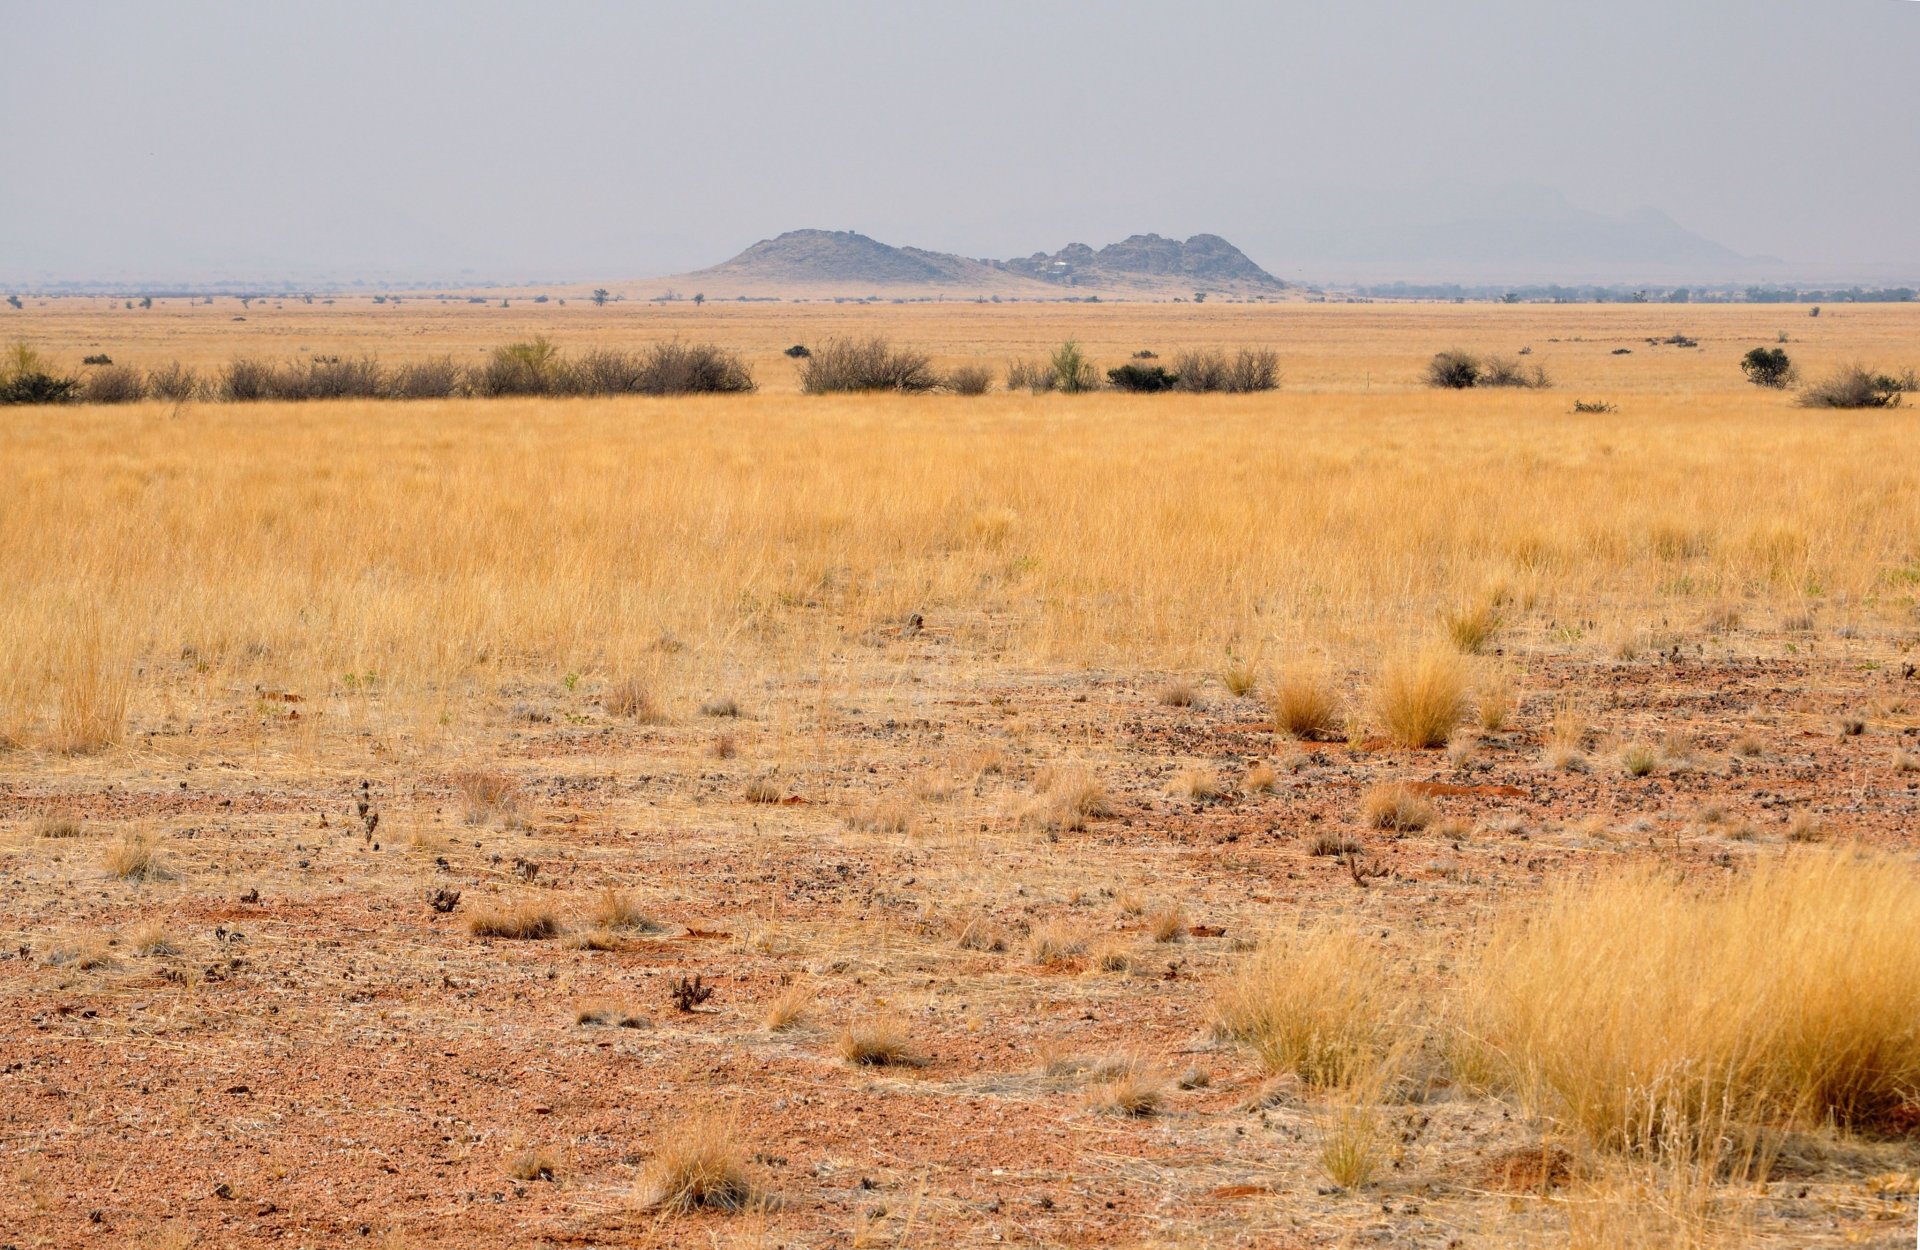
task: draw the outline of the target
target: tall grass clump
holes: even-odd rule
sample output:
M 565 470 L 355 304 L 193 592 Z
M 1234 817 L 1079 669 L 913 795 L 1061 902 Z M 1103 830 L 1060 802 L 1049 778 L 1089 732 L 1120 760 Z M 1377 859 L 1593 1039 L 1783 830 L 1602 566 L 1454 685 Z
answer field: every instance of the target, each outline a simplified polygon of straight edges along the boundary
M 667 1129 L 639 1177 L 639 1198 L 644 1207 L 679 1214 L 703 1210 L 738 1212 L 749 1205 L 756 1193 L 734 1123 L 710 1114 L 694 1116 Z
M 1476 384 L 1480 386 L 1539 389 L 1551 387 L 1550 380 L 1542 367 L 1537 365 L 1528 366 L 1512 358 L 1500 357 L 1491 357 L 1485 363 Z
M 1007 369 L 1006 386 L 1009 391 L 1027 390 L 1034 395 L 1053 391 L 1059 382 L 1050 362 L 1023 359 L 1010 362 Z
M 1469 675 L 1465 662 L 1456 651 L 1432 648 L 1415 655 L 1401 656 L 1389 662 L 1381 672 L 1374 690 L 1374 709 L 1388 735 L 1400 745 L 1419 748 L 1443 746 L 1466 713 Z
M 1214 1023 L 1216 1035 L 1252 1046 L 1269 1072 L 1292 1072 L 1307 1084 L 1345 1088 L 1374 1078 L 1395 1052 L 1400 1023 L 1408 1012 L 1403 976 L 1388 966 L 1387 954 L 1378 939 L 1353 927 L 1326 920 L 1298 933 L 1276 935 L 1238 967 L 1216 997 Z
M 462 394 L 466 388 L 465 370 L 450 356 L 442 355 L 423 360 L 404 363 L 388 370 L 385 380 L 385 394 L 395 399 L 444 399 Z
M 960 396 L 977 396 L 985 394 L 991 389 L 992 373 L 987 367 L 976 365 L 964 365 L 951 370 L 946 379 L 947 389 Z
M 1459 1070 L 1477 1083 L 1512 1089 L 1531 1112 L 1574 1130 L 1598 1146 L 1633 1151 L 1723 1151 L 1729 1139 L 1752 1149 L 1771 1130 L 1833 1123 L 1848 1129 L 1871 1127 L 1911 1100 L 1920 1082 L 1920 885 L 1911 866 L 1886 857 L 1805 849 L 1765 863 L 1734 881 L 1699 887 L 1649 867 L 1562 886 L 1536 905 L 1500 923 L 1463 975 L 1457 1044 Z
M 876 337 L 865 339 L 836 338 L 828 340 L 800 362 L 802 392 L 808 394 L 879 391 L 918 393 L 934 390 L 942 381 L 925 353 L 893 347 L 886 338 Z
M 172 402 L 184 402 L 197 398 L 202 392 L 202 381 L 197 371 L 174 360 L 166 366 L 149 371 L 146 383 L 148 393 L 155 398 Z

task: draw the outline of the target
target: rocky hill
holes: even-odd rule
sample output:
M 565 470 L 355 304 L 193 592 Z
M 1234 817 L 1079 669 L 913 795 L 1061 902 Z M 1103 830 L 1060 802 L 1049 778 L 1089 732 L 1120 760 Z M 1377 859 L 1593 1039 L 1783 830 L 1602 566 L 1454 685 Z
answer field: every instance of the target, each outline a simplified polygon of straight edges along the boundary
M 1136 235 L 1098 249 L 1077 242 L 1055 252 L 1010 260 L 979 259 L 886 244 L 852 231 L 796 230 L 756 243 L 724 263 L 673 280 L 714 294 L 943 295 L 958 297 L 993 294 L 1055 299 L 1067 294 L 1155 297 L 1203 292 L 1247 295 L 1278 294 L 1285 287 L 1233 245 L 1216 235 L 1199 234 L 1183 242 L 1154 234 Z

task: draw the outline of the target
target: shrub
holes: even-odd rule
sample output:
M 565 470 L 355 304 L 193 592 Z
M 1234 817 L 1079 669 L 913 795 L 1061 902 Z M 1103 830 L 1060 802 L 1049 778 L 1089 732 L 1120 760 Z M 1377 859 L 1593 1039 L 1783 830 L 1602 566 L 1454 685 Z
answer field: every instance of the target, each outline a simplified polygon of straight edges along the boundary
M 1801 393 L 1799 400 L 1801 406 L 1823 408 L 1849 409 L 1894 407 L 1900 404 L 1903 391 L 1910 389 L 1909 380 L 1875 373 L 1861 365 L 1851 364 L 1839 368 Z
M 786 349 L 784 354 L 790 358 L 801 359 L 809 357 L 812 353 L 805 345 L 795 344 Z
M 978 396 L 986 393 L 991 389 L 992 376 L 991 371 L 984 366 L 969 365 L 958 367 L 949 373 L 946 384 L 948 388 L 956 394 L 964 396 Z
M 85 402 L 102 404 L 132 402 L 144 398 L 146 391 L 145 379 L 140 371 L 130 366 L 108 364 L 89 373 L 81 384 L 81 397 Z
M 751 392 L 755 387 L 750 371 L 736 355 L 714 344 L 669 342 L 653 344 L 642 356 L 637 392 L 645 395 L 666 396 L 693 394 L 726 394 Z
M 1467 679 L 1464 663 L 1455 651 L 1432 649 L 1415 656 L 1404 656 L 1390 662 L 1381 674 L 1374 693 L 1375 708 L 1390 737 L 1403 746 L 1423 748 L 1443 746 L 1466 712 Z
M 1223 353 L 1207 350 L 1189 350 L 1181 353 L 1175 358 L 1174 372 L 1178 377 L 1181 390 L 1196 393 L 1209 393 L 1224 390 L 1228 375 L 1228 365 Z
M 890 390 L 918 394 L 934 389 L 940 381 L 925 353 L 893 348 L 885 338 L 877 337 L 863 340 L 830 339 L 805 359 L 801 366 L 802 393 L 817 394 Z
M 565 363 L 559 348 L 542 335 L 529 340 L 513 343 L 494 349 L 486 363 L 477 370 L 472 382 L 474 393 L 484 396 L 552 394 L 565 377 Z
M 151 371 L 147 379 L 147 388 L 152 397 L 173 402 L 184 402 L 194 398 L 201 392 L 201 382 L 197 371 L 176 361 L 164 367 Z
M 326 399 L 355 398 L 379 398 L 384 392 L 384 372 L 378 362 L 370 358 L 313 357 L 308 361 L 304 378 L 299 378 L 297 366 L 291 366 L 281 375 L 285 398 Z
M 1477 358 L 1464 352 L 1455 350 L 1437 353 L 1429 362 L 1426 373 L 1428 385 L 1436 388 L 1467 389 L 1477 385 L 1481 371 L 1481 365 Z
M 1868 1126 L 1896 1113 L 1920 1082 L 1920 927 L 1920 886 L 1909 866 L 1884 857 L 1800 850 L 1704 890 L 1651 868 L 1558 887 L 1542 902 L 1496 926 L 1484 951 L 1467 967 L 1461 1002 L 1459 1064 L 1485 1084 L 1513 1087 L 1527 1107 L 1603 1146 L 1628 1149 L 1713 1149 L 1722 1137 L 1781 1127 Z
M 1074 340 L 1069 339 L 1062 343 L 1052 354 L 1049 361 L 1057 389 L 1066 394 L 1086 393 L 1097 388 L 1097 379 L 1094 367 Z
M 161 876 L 157 842 L 151 835 L 139 832 L 126 834 L 105 852 L 101 865 L 109 875 L 120 880 L 144 881 Z
M 860 1066 L 911 1066 L 921 1061 L 911 1044 L 906 1023 L 901 1017 L 889 1015 L 859 1018 L 846 1025 L 835 1038 L 834 1051 L 846 1062 Z
M 1604 414 L 1617 412 L 1617 405 L 1607 401 L 1587 401 L 1575 399 L 1572 410 L 1575 414 Z
M 102 353 L 83 356 L 82 364 L 89 366 L 106 366 L 114 363 L 109 355 Z
M 398 399 L 428 399 L 447 398 L 460 394 L 465 384 L 463 369 L 449 356 L 442 355 L 397 366 L 388 372 L 386 379 L 386 395 Z
M 1052 391 L 1057 385 L 1058 379 L 1048 362 L 1025 360 L 1017 360 L 1009 364 L 1006 384 L 1009 391 L 1025 389 L 1034 394 Z
M 1155 393 L 1174 389 L 1180 378 L 1159 365 L 1145 365 L 1129 363 L 1107 371 L 1108 379 L 1115 389 L 1132 393 Z
M 1794 370 L 1788 354 L 1780 348 L 1755 347 L 1746 353 L 1740 365 L 1748 380 L 1755 385 L 1777 389 L 1784 389 L 1793 380 Z
M 76 398 L 80 383 L 77 378 L 61 376 L 51 373 L 42 357 L 23 341 L 16 341 L 0 359 L 0 404 L 47 404 L 68 402 Z
M 1280 379 L 1278 353 L 1271 349 L 1240 349 L 1228 370 L 1226 389 L 1229 393 L 1250 393 L 1277 389 Z
M 1491 387 L 1514 387 L 1536 389 L 1545 389 L 1551 384 L 1543 368 L 1537 365 L 1527 366 L 1514 359 L 1499 357 L 1491 357 L 1485 363 L 1475 385 Z
M 1424 829 L 1434 821 L 1435 813 L 1432 804 L 1405 783 L 1387 782 L 1374 785 L 1363 798 L 1361 813 L 1364 822 L 1374 828 L 1396 832 L 1414 832 Z
M 277 390 L 273 367 L 268 363 L 247 358 L 234 359 L 223 371 L 218 384 L 218 393 L 221 399 L 236 402 L 260 401 L 276 397 Z

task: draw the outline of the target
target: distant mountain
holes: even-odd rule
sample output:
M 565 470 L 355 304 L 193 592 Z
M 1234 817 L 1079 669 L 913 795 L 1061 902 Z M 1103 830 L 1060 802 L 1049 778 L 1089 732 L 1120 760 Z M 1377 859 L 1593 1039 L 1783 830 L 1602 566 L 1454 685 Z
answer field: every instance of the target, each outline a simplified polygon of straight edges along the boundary
M 1657 208 L 1643 207 L 1616 216 L 1579 208 L 1554 189 L 1521 183 L 1492 186 L 1443 183 L 1409 191 L 1390 193 L 1324 189 L 1270 205 L 1267 222 L 1247 229 L 1250 244 L 1289 272 L 1310 273 L 1319 279 L 1337 281 L 1349 278 L 1468 281 L 1668 281 L 1693 282 L 1762 280 L 1781 273 L 1784 265 L 1774 257 L 1748 256 L 1688 229 Z
M 1197 290 L 1227 294 L 1277 294 L 1286 287 L 1232 244 L 1216 235 L 1198 234 L 1183 242 L 1154 234 L 1136 235 L 1098 249 L 1077 242 L 1055 252 L 1006 261 L 979 259 L 886 244 L 855 232 L 805 229 L 758 242 L 724 263 L 676 278 L 676 282 L 715 288 L 716 294 L 761 293 L 1008 295 L 1057 298 L 1064 292 L 1143 296 L 1191 293 Z

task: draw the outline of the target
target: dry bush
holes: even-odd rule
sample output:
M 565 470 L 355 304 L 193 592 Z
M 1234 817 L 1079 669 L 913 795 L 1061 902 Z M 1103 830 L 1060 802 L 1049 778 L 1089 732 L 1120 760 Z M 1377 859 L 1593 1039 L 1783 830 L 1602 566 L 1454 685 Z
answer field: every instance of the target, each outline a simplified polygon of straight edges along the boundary
M 361 399 L 381 398 L 387 394 L 386 370 L 371 358 L 313 357 L 308 361 L 305 378 L 299 385 L 299 394 L 286 394 L 283 398 L 334 399 L 356 398 Z
M 883 391 L 918 393 L 934 390 L 940 383 L 939 375 L 931 368 L 930 357 L 924 353 L 892 347 L 886 338 L 876 337 L 860 340 L 845 338 L 830 339 L 801 361 L 800 374 L 802 392 L 811 395 L 850 392 Z
M 1006 386 L 1009 391 L 1027 390 L 1034 395 L 1049 392 L 1057 388 L 1058 378 L 1049 362 L 1022 359 L 1011 362 L 1007 371 Z
M 146 388 L 149 394 L 155 398 L 175 403 L 190 401 L 202 394 L 202 381 L 197 371 L 176 361 L 163 367 L 150 371 L 146 381 Z
M 642 724 L 658 724 L 664 722 L 665 716 L 649 685 L 639 677 L 630 675 L 615 681 L 602 698 L 602 706 L 610 715 L 633 720 Z
M 850 1022 L 834 1038 L 834 1051 L 843 1061 L 859 1066 L 911 1066 L 922 1062 L 912 1045 L 908 1025 L 902 1017 L 890 1014 L 865 1016 Z
M 1516 360 L 1503 357 L 1491 357 L 1485 363 L 1475 384 L 1479 386 L 1542 389 L 1550 387 L 1551 383 L 1543 368 L 1537 365 L 1527 366 Z
M 1903 392 L 1914 388 L 1907 384 L 1910 380 L 1877 373 L 1860 364 L 1848 364 L 1839 367 L 1831 373 L 1803 390 L 1798 401 L 1802 406 L 1816 408 L 1854 409 L 1895 407 L 1901 403 Z
M 557 937 L 561 930 L 557 915 L 545 900 L 534 897 L 524 897 L 511 901 L 498 901 L 480 905 L 473 909 L 468 920 L 468 929 L 473 936 L 521 940 L 542 940 Z
M 102 859 L 102 867 L 113 878 L 138 882 L 157 879 L 165 875 L 160 862 L 158 838 L 143 831 L 133 831 L 124 835 L 106 850 Z
M 80 392 L 82 402 L 105 404 L 135 402 L 145 397 L 147 388 L 144 375 L 137 369 L 124 365 L 107 365 L 89 370 L 83 377 Z
M 965 396 L 977 396 L 985 394 L 991 389 L 992 373 L 987 367 L 976 365 L 966 365 L 954 368 L 947 376 L 946 387 L 955 394 Z
M 1807 850 L 1760 863 L 1742 876 L 1701 889 L 1654 869 L 1631 869 L 1600 880 L 1563 884 L 1539 903 L 1497 924 L 1481 954 L 1463 971 L 1456 1064 L 1479 1083 L 1514 1089 L 1527 1108 L 1605 1148 L 1694 1152 L 1782 1127 L 1869 1127 L 1902 1106 L 1920 1078 L 1920 884 L 1909 865 L 1884 856 Z
M 230 362 L 222 372 L 216 385 L 216 393 L 219 398 L 231 402 L 251 402 L 277 398 L 278 392 L 274 367 L 269 363 L 249 358 L 239 358 Z
M 640 356 L 638 377 L 630 389 L 635 393 L 656 396 L 671 396 L 695 394 L 741 394 L 753 391 L 755 386 L 750 370 L 737 355 L 711 343 L 685 343 L 671 341 L 653 344 Z
M 1352 928 L 1326 921 L 1304 931 L 1274 936 L 1238 968 L 1218 994 L 1214 1026 L 1219 1035 L 1252 1045 L 1269 1071 L 1294 1073 L 1309 1084 L 1335 1087 L 1372 1077 L 1385 1067 L 1396 1031 L 1406 1013 L 1404 979 L 1387 967 L 1387 955 L 1377 939 Z
M 475 369 L 468 380 L 472 392 L 478 396 L 541 395 L 562 392 L 569 370 L 559 347 L 542 335 L 532 339 L 508 344 L 493 350 L 485 363 Z
M 496 820 L 508 828 L 518 821 L 520 790 L 518 782 L 506 774 L 484 770 L 470 770 L 453 775 L 452 781 L 464 804 L 463 820 L 470 825 L 480 825 Z
M 1480 379 L 1482 368 L 1479 360 L 1470 354 L 1457 350 L 1438 352 L 1429 362 L 1426 369 L 1426 381 L 1429 386 L 1445 389 L 1466 389 L 1474 387 Z
M 1229 371 L 1227 360 L 1221 351 L 1208 349 L 1195 349 L 1182 352 L 1176 356 L 1172 369 L 1178 379 L 1178 390 L 1191 393 L 1211 393 L 1225 390 Z
M 1335 733 L 1341 724 L 1341 710 L 1338 697 L 1326 679 L 1298 670 L 1286 673 L 1270 692 L 1270 704 L 1276 729 L 1300 738 L 1317 738 Z
M 1361 817 L 1369 827 L 1400 832 L 1411 832 L 1424 829 L 1435 821 L 1436 813 L 1432 804 L 1406 784 L 1398 782 L 1382 782 L 1371 787 L 1362 799 Z
M 588 921 L 604 930 L 631 930 L 645 932 L 656 932 L 662 927 L 648 915 L 632 895 L 610 886 L 602 890 L 586 913 Z
M 1222 671 L 1220 677 L 1222 684 L 1230 694 L 1237 698 L 1249 695 L 1257 688 L 1259 680 L 1258 672 L 1252 665 L 1238 662 L 1227 665 Z
M 462 394 L 466 388 L 465 371 L 451 356 L 441 355 L 424 360 L 405 363 L 390 369 L 385 377 L 385 395 L 395 399 L 444 399 Z
M 709 1113 L 683 1120 L 665 1131 L 638 1179 L 638 1196 L 642 1207 L 680 1214 L 704 1210 L 738 1212 L 755 1201 L 757 1190 L 734 1124 Z
M 1402 745 L 1424 749 L 1443 745 L 1467 712 L 1468 671 L 1457 653 L 1432 649 L 1416 655 L 1401 656 L 1387 663 L 1374 686 L 1374 708 L 1389 736 Z
M 1178 378 L 1177 389 L 1192 393 L 1250 393 L 1276 389 L 1279 384 L 1279 356 L 1275 350 L 1262 348 L 1242 348 L 1230 359 L 1224 352 L 1213 349 L 1196 349 L 1183 352 L 1176 357 L 1172 371 Z
M 773 804 L 781 802 L 786 793 L 776 777 L 770 774 L 763 774 L 750 779 L 744 788 L 744 796 L 748 802 L 763 804 Z
M 59 684 L 53 746 L 64 755 L 93 754 L 119 742 L 125 733 L 131 678 L 125 666 L 113 659 L 108 647 L 95 635 L 81 631 L 66 638 L 59 645 Z

